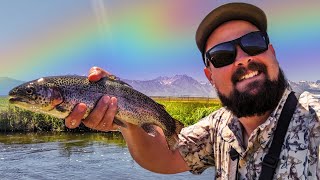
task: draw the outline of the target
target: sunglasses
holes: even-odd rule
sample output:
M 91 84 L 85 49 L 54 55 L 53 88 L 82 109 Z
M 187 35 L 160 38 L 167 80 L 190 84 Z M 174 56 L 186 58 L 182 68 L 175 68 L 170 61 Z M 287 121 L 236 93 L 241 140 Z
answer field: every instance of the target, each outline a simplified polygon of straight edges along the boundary
M 234 40 L 222 43 L 215 46 L 210 49 L 205 53 L 204 58 L 204 62 L 207 67 L 209 66 L 209 61 L 212 63 L 215 68 L 218 68 L 226 66 L 232 64 L 235 60 L 237 54 L 237 50 L 236 46 L 239 45 L 244 52 L 251 56 L 257 55 L 264 52 L 268 49 L 269 41 L 269 40 L 268 36 L 266 32 L 259 31 L 255 31 L 247 34 L 241 37 Z

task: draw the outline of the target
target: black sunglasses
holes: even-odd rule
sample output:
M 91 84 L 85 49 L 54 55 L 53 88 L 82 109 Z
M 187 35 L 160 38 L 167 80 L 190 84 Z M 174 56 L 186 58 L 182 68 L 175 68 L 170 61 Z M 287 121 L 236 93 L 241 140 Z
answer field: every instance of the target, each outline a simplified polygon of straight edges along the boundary
M 237 54 L 236 45 L 239 45 L 244 52 L 251 56 L 257 55 L 264 52 L 268 49 L 269 41 L 269 40 L 268 36 L 266 32 L 259 31 L 255 31 L 247 34 L 241 37 L 234 40 L 222 43 L 215 46 L 208 50 L 204 55 L 204 62 L 207 67 L 209 66 L 209 61 L 212 63 L 215 68 L 218 68 L 226 66 L 232 64 L 235 60 Z

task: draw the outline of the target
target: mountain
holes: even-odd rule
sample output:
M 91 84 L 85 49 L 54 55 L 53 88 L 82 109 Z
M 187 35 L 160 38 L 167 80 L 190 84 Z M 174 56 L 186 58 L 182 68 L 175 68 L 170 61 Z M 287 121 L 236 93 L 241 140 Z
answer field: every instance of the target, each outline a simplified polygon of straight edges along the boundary
M 142 81 L 138 80 L 133 80 L 121 79 L 130 85 L 135 89 L 149 96 L 179 96 L 202 97 L 217 97 L 217 96 L 211 84 L 209 83 L 198 82 L 198 81 L 186 75 L 176 75 L 172 77 L 159 77 L 155 79 L 151 80 Z
M 120 79 L 131 85 L 135 89 L 149 96 L 179 96 L 202 97 L 216 97 L 216 94 L 211 85 L 211 84 L 207 83 L 199 82 L 192 78 L 186 75 L 176 75 L 172 77 L 159 77 L 155 79 L 151 80 L 142 81 L 138 80 L 134 80 Z M 8 95 L 8 92 L 14 87 L 25 82 L 6 77 L 0 77 L 0 96 Z
M 159 77 L 153 80 L 145 81 L 130 80 L 122 79 L 124 81 L 129 84 L 134 88 L 139 91 L 147 95 L 152 96 L 180 96 L 203 97 L 218 97 L 214 89 L 210 83 L 199 82 L 192 78 L 186 75 L 177 75 L 172 77 Z M 320 80 L 315 82 L 305 81 L 301 81 L 297 82 L 289 81 L 289 83 L 295 92 L 300 93 L 304 91 L 308 91 L 319 96 L 320 96 Z
M 0 96 L 4 96 L 8 95 L 8 92 L 14 87 L 23 83 L 25 82 L 23 81 L 22 81 L 6 77 L 0 77 Z
M 320 95 L 320 82 L 319 80 L 315 82 L 305 81 L 294 82 L 290 81 L 289 82 L 294 91 L 298 93 L 305 91 L 311 92 L 311 93 L 315 94 Z
M 143 81 L 139 80 L 135 80 L 121 79 L 130 85 L 135 89 L 149 96 L 175 96 L 203 97 L 217 97 L 215 90 L 209 82 L 200 82 L 187 75 L 176 75 L 171 77 L 162 77 L 162 76 L 152 80 L 147 80 Z M 312 93 L 316 94 L 320 96 L 320 80 L 316 81 L 317 82 L 303 81 L 296 82 L 288 81 L 295 92 L 299 92 L 308 91 Z M 0 77 L 0 96 L 4 96 L 8 94 L 9 90 L 18 85 L 25 82 L 6 77 Z

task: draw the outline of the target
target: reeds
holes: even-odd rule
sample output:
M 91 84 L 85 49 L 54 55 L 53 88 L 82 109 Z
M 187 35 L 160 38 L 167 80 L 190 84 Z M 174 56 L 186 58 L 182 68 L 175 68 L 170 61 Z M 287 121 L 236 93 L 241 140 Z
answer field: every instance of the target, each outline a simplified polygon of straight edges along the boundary
M 4 97 L 0 97 L 0 132 L 20 131 L 24 132 L 47 131 L 70 131 L 64 124 L 64 120 L 40 113 L 36 113 L 12 106 L 8 104 L 8 98 Z M 169 99 L 163 98 L 165 99 L 156 99 L 157 102 L 164 105 L 167 111 L 176 119 L 180 121 L 186 125 L 191 125 L 195 123 L 202 118 L 221 107 L 220 101 L 216 100 L 200 98 L 199 99 L 195 98 L 191 100 L 179 99 Z M 71 131 L 93 131 L 83 126 Z

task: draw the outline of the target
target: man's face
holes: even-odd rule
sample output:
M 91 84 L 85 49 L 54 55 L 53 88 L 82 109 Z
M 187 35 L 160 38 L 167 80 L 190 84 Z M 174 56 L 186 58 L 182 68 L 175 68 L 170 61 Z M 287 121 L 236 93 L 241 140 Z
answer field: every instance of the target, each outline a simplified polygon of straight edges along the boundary
M 274 50 L 271 44 L 269 45 L 268 50 L 260 54 L 253 56 L 251 56 L 246 53 L 237 45 L 237 54 L 235 60 L 232 64 L 223 67 L 215 68 L 210 62 L 210 66 L 205 68 L 205 73 L 210 82 L 214 85 L 223 104 L 232 111 L 239 117 L 256 115 L 262 114 L 268 110 L 274 108 L 282 94 L 285 86 L 285 82 L 283 74 L 280 70 L 279 65 L 276 59 Z M 257 27 L 248 22 L 237 20 L 235 21 L 230 21 L 219 26 L 208 38 L 206 46 L 206 51 L 212 47 L 218 44 L 236 39 L 244 35 L 254 31 L 258 31 Z M 272 98 L 273 98 L 272 102 L 266 102 Z M 240 109 L 244 107 L 244 111 Z M 264 101 L 262 102 L 256 102 L 258 101 Z M 279 80 L 281 81 L 279 85 Z

